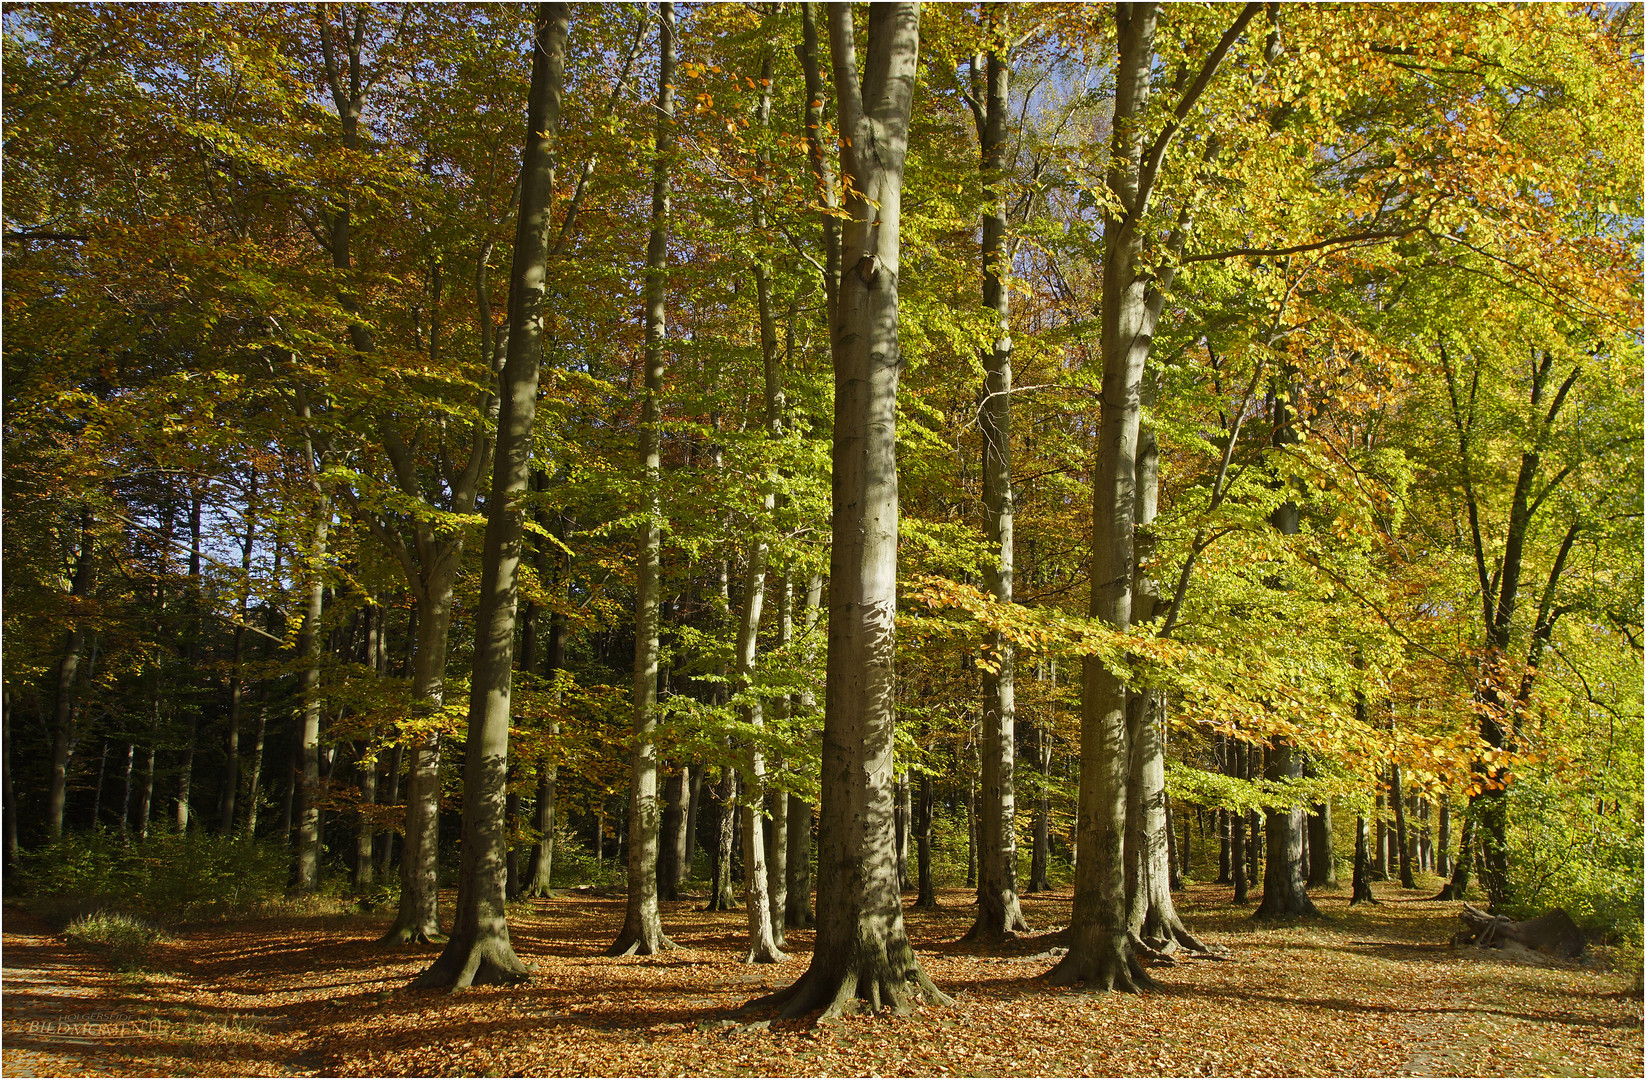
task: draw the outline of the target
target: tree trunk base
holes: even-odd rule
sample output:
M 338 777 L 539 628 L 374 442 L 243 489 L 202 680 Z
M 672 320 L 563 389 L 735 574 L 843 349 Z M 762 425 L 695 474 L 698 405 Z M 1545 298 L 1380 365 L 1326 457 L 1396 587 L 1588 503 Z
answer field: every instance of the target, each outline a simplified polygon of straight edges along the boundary
M 447 937 L 439 931 L 438 925 L 431 921 L 418 925 L 398 921 L 378 940 L 378 944 L 393 946 L 406 945 L 424 946 L 429 945 L 443 945 L 448 941 Z
M 1127 933 L 1095 935 L 1086 948 L 1072 948 L 1046 976 L 1052 986 L 1071 986 L 1082 984 L 1087 991 L 1134 993 L 1153 986 L 1153 980 L 1148 976 L 1136 954 L 1132 952 Z
M 1020 934 L 1032 933 L 1014 896 L 1011 903 L 1003 908 L 999 905 L 979 905 L 979 913 L 971 928 L 958 940 L 958 944 L 996 945 L 1013 940 Z
M 648 956 L 678 949 L 677 945 L 662 932 L 660 924 L 638 926 L 626 924 L 615 943 L 607 949 L 605 955 L 609 957 Z
M 518 985 L 529 980 L 531 971 L 518 959 L 506 937 L 488 936 L 484 938 L 470 936 L 467 941 L 453 938 L 433 965 L 412 981 L 409 989 L 442 989 L 453 991 L 481 985 Z
M 1449 901 L 1462 900 L 1467 889 L 1457 889 L 1453 882 L 1448 881 L 1439 892 L 1431 899 L 1435 901 Z
M 1157 955 L 1171 957 L 1181 951 L 1195 956 L 1207 956 L 1216 955 L 1227 950 L 1205 944 L 1190 931 L 1176 916 L 1168 920 L 1155 920 L 1145 924 L 1141 931 L 1132 935 L 1134 950 L 1140 945 Z
M 1299 894 L 1287 900 L 1273 898 L 1267 890 L 1252 918 L 1259 920 L 1278 920 L 1300 918 L 1322 918 L 1321 914 L 1306 894 Z
M 775 943 L 767 943 L 758 947 L 752 946 L 743 959 L 743 964 L 774 964 L 781 963 L 788 958 Z
M 907 965 L 894 964 L 883 952 L 871 973 L 861 970 L 862 965 L 836 974 L 814 965 L 792 986 L 749 1002 L 741 1011 L 752 1012 L 779 1006 L 778 1020 L 797 1018 L 821 1008 L 817 1023 L 827 1023 L 847 1015 L 889 1013 L 893 1015 L 908 1015 L 914 1002 L 951 1006 L 955 1001 L 936 987 L 915 961 L 910 950 Z

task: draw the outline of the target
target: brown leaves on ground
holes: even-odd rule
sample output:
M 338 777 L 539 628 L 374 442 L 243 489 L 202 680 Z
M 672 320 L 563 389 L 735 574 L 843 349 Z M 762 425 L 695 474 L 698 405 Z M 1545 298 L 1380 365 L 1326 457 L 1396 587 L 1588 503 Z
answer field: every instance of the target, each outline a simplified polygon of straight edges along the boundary
M 1181 903 L 1189 925 L 1205 939 L 1231 948 L 1228 961 L 1191 960 L 1152 969 L 1159 988 L 1145 995 L 1095 995 L 1047 987 L 1049 937 L 1028 936 L 990 954 L 954 944 L 973 919 L 967 892 L 947 890 L 936 912 L 906 912 L 925 970 L 958 1001 L 954 1008 L 921 1008 L 910 1018 L 860 1017 L 821 1027 L 799 1022 L 746 1031 L 731 1010 L 800 976 L 809 961 L 812 933 L 790 931 L 785 964 L 743 965 L 744 914 L 707 914 L 688 901 L 663 905 L 666 929 L 684 949 L 648 958 L 609 959 L 601 955 L 622 922 L 622 898 L 567 896 L 521 904 L 511 919 L 514 948 L 537 972 L 529 985 L 448 994 L 404 989 L 436 952 L 377 947 L 381 918 L 276 919 L 179 930 L 151 956 L 160 973 L 113 975 L 97 957 L 69 949 L 26 915 L 5 913 L 4 1074 L 225 1075 L 1343 1075 L 1639 1075 L 1643 1052 L 1641 1000 L 1620 993 L 1629 978 L 1588 967 L 1518 965 L 1447 946 L 1458 908 L 1380 885 L 1381 906 L 1347 910 L 1347 893 L 1315 895 L 1326 922 L 1263 927 L 1229 904 L 1227 887 L 1193 886 Z M 1064 891 L 1024 898 L 1024 912 L 1036 929 L 1064 925 L 1071 897 Z

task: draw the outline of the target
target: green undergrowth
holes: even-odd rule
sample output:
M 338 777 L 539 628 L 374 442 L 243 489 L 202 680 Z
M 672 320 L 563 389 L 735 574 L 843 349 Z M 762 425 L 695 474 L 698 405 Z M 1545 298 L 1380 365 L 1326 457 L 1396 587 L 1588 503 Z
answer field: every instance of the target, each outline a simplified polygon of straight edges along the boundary
M 138 972 L 150 969 L 150 947 L 167 939 L 165 931 L 141 918 L 118 911 L 101 910 L 73 918 L 63 930 L 70 945 L 108 955 L 116 972 Z
M 345 904 L 343 882 L 329 878 L 320 894 L 292 896 L 286 892 L 290 869 L 290 852 L 278 843 L 208 835 L 156 834 L 145 840 L 124 840 L 111 833 L 69 834 L 57 843 L 23 855 L 22 866 L 5 880 L 7 898 L 64 931 L 82 921 L 124 917 L 152 926 L 253 916 L 295 916 L 333 914 Z

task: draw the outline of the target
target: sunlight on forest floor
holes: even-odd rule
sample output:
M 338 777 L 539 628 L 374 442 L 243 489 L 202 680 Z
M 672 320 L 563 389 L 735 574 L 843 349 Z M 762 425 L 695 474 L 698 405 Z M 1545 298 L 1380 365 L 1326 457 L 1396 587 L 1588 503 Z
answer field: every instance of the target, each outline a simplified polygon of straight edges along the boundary
M 1462 955 L 1447 945 L 1459 906 L 1419 899 L 1432 894 L 1379 884 L 1380 907 L 1347 911 L 1347 892 L 1314 895 L 1327 921 L 1264 928 L 1228 904 L 1228 887 L 1196 884 L 1180 902 L 1191 929 L 1232 951 L 1228 962 L 1200 960 L 1152 968 L 1159 989 L 1139 997 L 1052 990 L 1042 981 L 1049 942 L 1029 935 L 991 956 L 954 945 L 974 915 L 966 890 L 943 890 L 937 912 L 907 911 L 910 932 L 928 973 L 958 1001 L 953 1009 L 926 1008 L 907 1018 L 853 1018 L 818 1030 L 798 1022 L 751 1033 L 726 1024 L 729 1010 L 799 977 L 808 963 L 812 934 L 790 932 L 787 962 L 773 967 L 743 966 L 744 913 L 703 913 L 693 901 L 663 904 L 665 928 L 684 949 L 656 957 L 610 960 L 601 955 L 622 922 L 622 897 L 565 896 L 518 905 L 511 919 L 514 947 L 537 973 L 524 988 L 409 993 L 404 985 L 434 958 L 433 950 L 387 951 L 372 943 L 387 920 L 365 915 L 262 920 L 179 929 L 153 948 L 148 971 L 118 972 L 14 908 L 5 910 L 4 1075 L 675 1075 L 1289 1075 L 1641 1075 L 1642 1001 L 1623 992 L 1629 977 L 1593 967 L 1525 965 Z M 1062 890 L 1022 901 L 1036 931 L 1067 923 L 1070 893 Z

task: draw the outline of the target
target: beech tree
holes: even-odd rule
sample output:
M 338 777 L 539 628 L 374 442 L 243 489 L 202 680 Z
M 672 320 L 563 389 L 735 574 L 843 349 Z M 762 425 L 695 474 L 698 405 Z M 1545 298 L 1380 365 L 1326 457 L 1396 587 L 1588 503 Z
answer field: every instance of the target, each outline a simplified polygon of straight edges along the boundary
M 949 1003 L 919 966 L 903 924 L 894 846 L 892 749 L 897 527 L 896 401 L 899 366 L 898 331 L 899 207 L 919 47 L 920 5 L 912 3 L 871 4 L 864 72 L 858 73 L 851 6 L 828 8 L 828 27 L 842 136 L 840 172 L 851 180 L 842 239 L 842 271 L 835 324 L 831 328 L 835 376 L 833 543 L 829 579 L 829 621 L 817 910 L 817 941 L 811 965 L 795 985 L 755 1002 L 752 1006 L 780 1005 L 783 1018 L 823 1007 L 826 1018 L 860 1006 L 906 1011 L 912 998 Z
M 634 677 L 634 743 L 632 753 L 628 841 L 628 890 L 624 926 L 608 952 L 612 955 L 649 955 L 675 946 L 663 933 L 658 907 L 657 866 L 660 828 L 656 750 L 652 740 L 656 725 L 660 619 L 661 508 L 659 502 L 661 397 L 666 356 L 666 301 L 668 260 L 670 159 L 673 144 L 675 43 L 673 3 L 666 0 L 658 8 L 660 31 L 650 235 L 647 248 L 645 295 L 645 374 L 639 442 L 644 489 L 641 524 L 638 533 Z
M 506 851 L 504 812 L 516 611 L 525 511 L 522 499 L 530 482 L 532 437 L 545 332 L 544 304 L 552 290 L 548 275 L 564 64 L 569 25 L 569 5 L 543 2 L 537 9 L 533 34 L 532 73 L 520 184 L 520 211 L 510 275 L 508 356 L 499 378 L 495 461 L 487 514 L 466 749 L 460 881 L 452 934 L 440 957 L 412 983 L 416 987 L 462 988 L 475 984 L 520 982 L 529 975 L 510 945 L 505 907 Z

